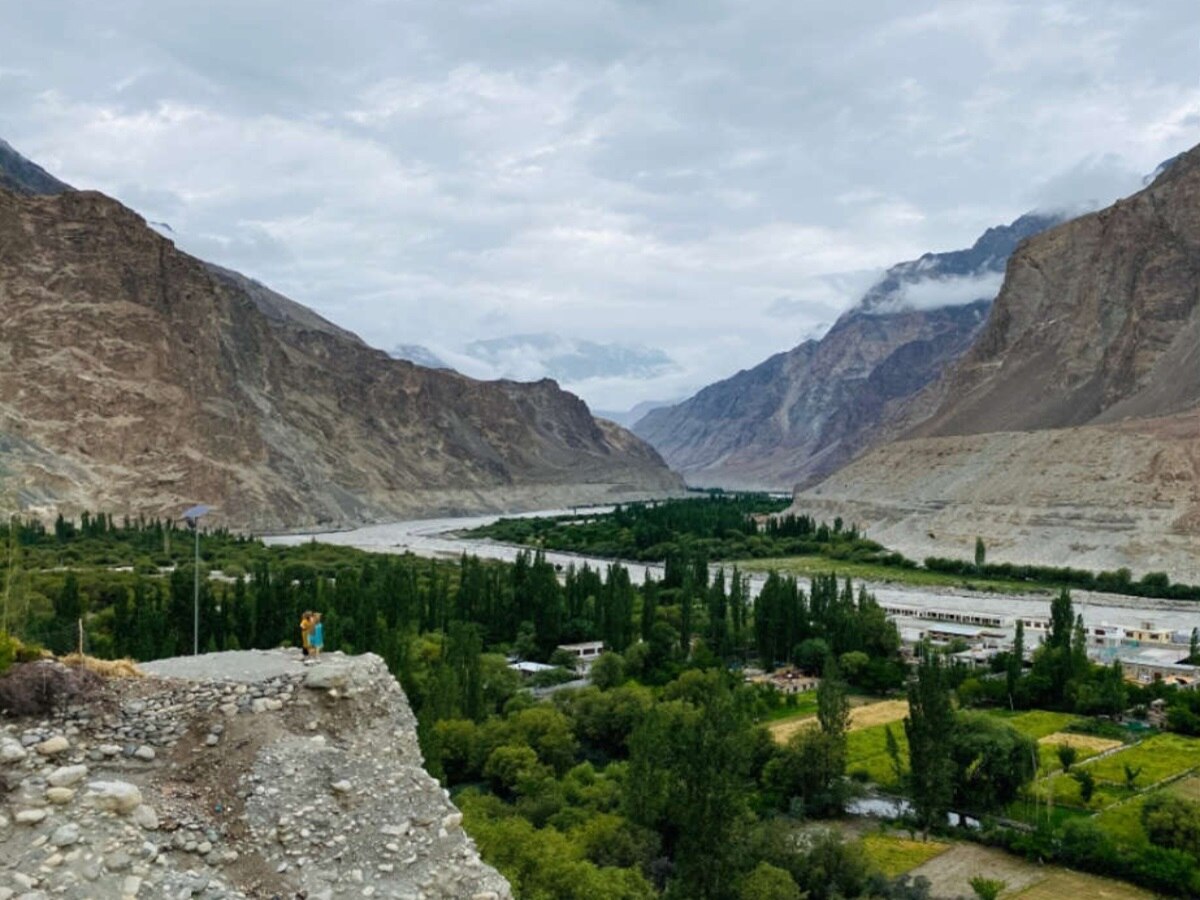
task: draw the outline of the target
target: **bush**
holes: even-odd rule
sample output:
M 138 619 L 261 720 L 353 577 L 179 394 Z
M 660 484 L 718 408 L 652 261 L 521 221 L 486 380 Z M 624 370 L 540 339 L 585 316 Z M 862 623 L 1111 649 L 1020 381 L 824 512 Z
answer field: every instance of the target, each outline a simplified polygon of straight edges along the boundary
M 102 682 L 98 675 L 82 667 L 68 667 L 50 659 L 15 664 L 0 679 L 0 710 L 16 715 L 45 715 L 71 702 L 85 699 L 96 691 Z

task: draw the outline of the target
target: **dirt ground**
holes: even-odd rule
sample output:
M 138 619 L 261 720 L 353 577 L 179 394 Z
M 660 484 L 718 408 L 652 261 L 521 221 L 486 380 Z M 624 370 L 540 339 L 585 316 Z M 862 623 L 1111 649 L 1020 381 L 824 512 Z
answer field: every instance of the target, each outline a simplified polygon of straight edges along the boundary
M 1123 746 L 1122 741 L 1109 739 L 1088 735 L 1065 732 L 1056 732 L 1039 739 L 1038 743 L 1055 746 L 1060 744 L 1070 746 L 1080 750 L 1085 750 L 1098 754 Z
M 974 896 L 968 880 L 977 875 L 1005 881 L 1007 886 L 1001 897 L 1007 898 L 1020 897 L 1024 900 L 1062 900 L 1066 898 L 1086 897 L 1090 900 L 1149 900 L 1153 895 L 1123 883 L 1075 872 L 1055 866 L 1038 865 L 996 849 L 966 843 L 957 845 L 910 871 L 913 876 L 923 876 L 931 881 L 931 893 L 936 896 Z
M 856 731 L 901 720 L 908 714 L 908 700 L 885 700 L 854 707 L 851 711 L 849 730 Z M 769 730 L 777 743 L 785 743 L 794 734 L 803 729 L 816 726 L 816 716 L 802 718 L 780 721 L 769 726 Z

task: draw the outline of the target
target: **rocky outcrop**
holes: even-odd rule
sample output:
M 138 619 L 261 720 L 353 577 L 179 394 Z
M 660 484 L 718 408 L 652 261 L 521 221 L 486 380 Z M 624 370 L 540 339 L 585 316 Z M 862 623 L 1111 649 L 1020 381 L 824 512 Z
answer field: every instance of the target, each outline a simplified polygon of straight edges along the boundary
M 335 526 L 421 515 L 507 510 L 662 495 L 682 487 L 652 448 L 625 431 L 593 419 L 584 403 L 553 383 L 483 382 L 393 359 L 260 284 L 187 256 L 123 205 L 94 191 L 72 191 L 52 196 L 23 196 L 0 190 L 0 490 L 0 512 L 67 513 L 97 508 L 120 514 L 174 515 L 197 499 L 217 507 L 225 525 L 256 530 Z
M 1200 147 L 1181 156 L 1145 190 L 1102 211 L 1072 221 L 1028 241 L 1012 256 L 1003 288 L 981 336 L 959 362 L 918 397 L 921 414 L 905 438 L 880 447 L 815 487 L 796 492 L 796 509 L 857 521 L 877 538 L 909 553 L 969 556 L 977 534 L 989 545 L 989 559 L 1167 572 L 1177 579 L 1200 581 L 1195 551 L 1200 529 L 1200 293 Z
M 912 418 L 911 401 L 969 348 L 981 329 L 1009 256 L 1020 241 L 1062 220 L 1059 216 L 1029 214 L 1008 225 L 990 229 L 969 249 L 924 256 L 892 267 L 820 341 L 810 341 L 704 389 L 684 403 L 652 411 L 634 425 L 634 431 L 652 444 L 692 484 L 700 486 L 789 489 L 798 483 L 810 484 L 835 470 Z
M 294 897 L 325 900 L 340 897 L 495 899 L 512 897 L 506 881 L 480 859 L 445 791 L 423 770 L 414 719 L 403 693 L 378 657 L 333 654 L 306 670 L 297 651 L 247 651 L 161 661 L 146 666 L 152 677 L 106 681 L 98 694 L 47 719 L 7 721 L 0 729 L 0 777 L 8 789 L 0 807 L 0 896 L 225 898 Z

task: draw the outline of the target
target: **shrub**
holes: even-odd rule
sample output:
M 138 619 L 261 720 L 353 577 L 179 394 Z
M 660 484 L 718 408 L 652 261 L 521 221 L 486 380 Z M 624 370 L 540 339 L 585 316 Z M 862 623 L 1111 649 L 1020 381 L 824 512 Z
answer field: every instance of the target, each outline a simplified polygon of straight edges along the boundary
M 73 701 L 84 699 L 96 691 L 103 681 L 99 676 L 84 667 L 68 667 L 50 659 L 13 665 L 0 679 L 0 710 L 16 715 L 44 715 Z

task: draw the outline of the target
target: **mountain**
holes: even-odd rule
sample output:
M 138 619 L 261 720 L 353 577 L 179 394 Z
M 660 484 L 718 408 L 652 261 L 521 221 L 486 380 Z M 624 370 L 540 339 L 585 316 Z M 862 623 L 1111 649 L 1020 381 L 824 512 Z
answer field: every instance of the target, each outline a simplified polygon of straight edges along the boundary
M 674 362 L 662 350 L 614 343 L 600 343 L 545 333 L 512 335 L 499 338 L 474 341 L 464 348 L 465 354 L 502 377 L 523 378 L 550 377 L 562 382 L 573 383 L 595 378 L 653 378 L 674 368 Z
M 841 466 L 906 416 L 908 402 L 971 346 L 985 320 L 1009 256 L 1021 241 L 1062 221 L 1057 215 L 1028 214 L 1007 225 L 990 228 L 968 249 L 927 255 L 895 265 L 819 340 L 811 340 L 704 389 L 681 404 L 651 411 L 633 426 L 693 486 L 790 489 L 796 483 L 813 483 Z
M 649 446 L 612 423 L 594 420 L 581 400 L 547 379 L 535 383 L 485 382 L 392 359 L 299 305 L 245 277 L 190 257 L 118 202 L 90 190 L 35 196 L 0 190 L 0 481 L 0 510 L 49 514 L 99 508 L 120 514 L 175 515 L 187 503 L 202 501 L 217 506 L 226 524 L 255 530 L 340 525 L 426 514 L 542 507 L 669 493 L 682 486 Z
M 53 177 L 43 169 L 21 155 L 4 140 L 0 138 L 0 188 L 22 195 L 51 195 L 73 190 L 70 186 Z
M 969 351 L 923 392 L 901 438 L 871 451 L 818 486 L 796 493 L 797 507 L 861 522 L 873 536 L 908 553 L 968 554 L 977 534 L 985 538 L 990 557 L 1107 568 L 1164 569 L 1174 576 L 1200 581 L 1200 561 L 1194 552 L 1200 533 L 1200 147 L 1179 157 L 1148 187 L 1102 211 L 1083 216 L 1028 240 L 1011 258 L 1002 290 L 985 327 Z
M 623 411 L 603 410 L 595 410 L 595 415 L 607 419 L 627 428 L 631 428 L 646 415 L 653 410 L 673 405 L 680 400 L 658 401 L 652 401 L 637 402 L 632 408 Z
M 406 360 L 420 366 L 436 369 L 453 369 L 432 351 L 423 345 L 413 344 L 402 344 L 394 347 L 389 354 L 394 359 Z

